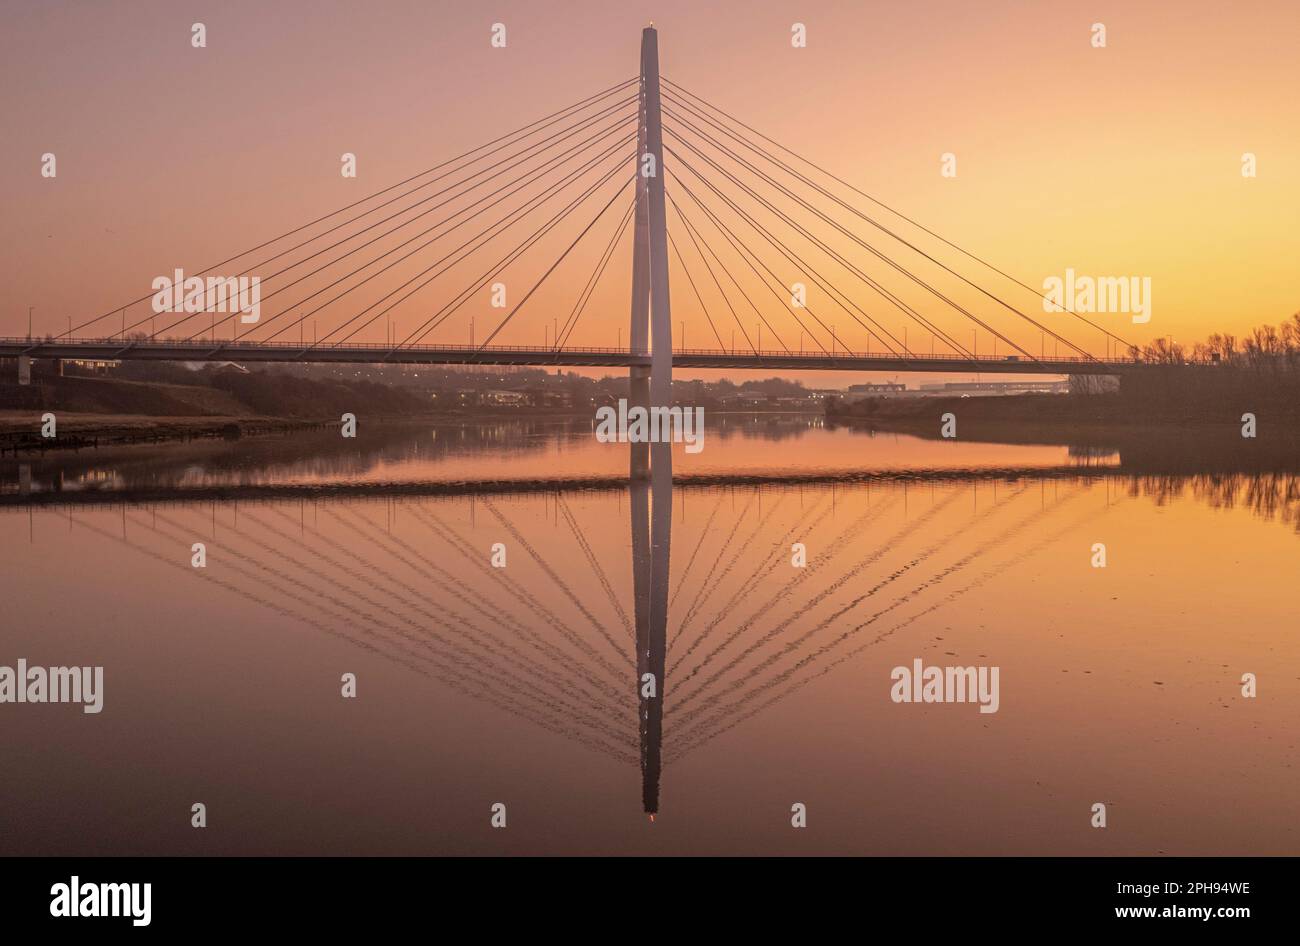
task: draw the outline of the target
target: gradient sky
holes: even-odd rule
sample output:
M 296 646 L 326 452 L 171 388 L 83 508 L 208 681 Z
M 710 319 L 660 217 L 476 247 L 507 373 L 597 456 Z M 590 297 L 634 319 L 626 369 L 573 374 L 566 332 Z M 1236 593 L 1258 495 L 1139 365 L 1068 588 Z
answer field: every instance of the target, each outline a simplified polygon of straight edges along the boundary
M 636 74 L 641 27 L 653 18 L 659 29 L 663 74 L 1034 286 L 1070 267 L 1083 274 L 1151 276 L 1153 320 L 1137 327 L 1124 315 L 1096 316 L 1119 335 L 1138 342 L 1169 334 L 1182 341 L 1282 320 L 1300 308 L 1300 57 L 1300 5 L 1293 2 L 915 2 L 653 2 L 649 3 L 229 2 L 3 3 L 0 177 L 0 334 L 25 334 L 29 305 L 37 334 L 54 333 L 144 294 L 153 278 L 178 266 L 195 271 Z M 503 343 L 539 343 L 557 310 L 562 322 L 616 221 L 611 217 L 500 338 Z M 609 346 L 627 338 L 627 251 L 623 247 L 571 343 Z M 674 333 L 685 319 L 687 345 L 706 346 L 713 339 L 674 267 Z M 444 300 L 418 299 L 394 314 L 401 334 Z M 1032 295 L 983 279 L 1033 315 L 1044 317 Z M 466 341 L 469 314 L 429 340 Z M 508 48 L 491 49 L 488 31 L 497 20 L 508 26 Z M 46 181 L 38 173 L 43 152 L 57 154 L 58 178 Z M 358 180 L 338 174 L 342 152 L 358 154 Z M 190 48 L 190 24 L 207 25 L 208 48 Z M 1109 46 L 1091 49 L 1088 28 L 1105 22 Z M 1258 178 L 1241 177 L 1242 152 L 1258 155 Z M 808 48 L 790 47 L 793 22 L 807 24 Z M 943 152 L 957 155 L 956 179 L 938 174 Z M 805 380 L 839 385 L 858 378 L 820 373 Z M 841 315 L 839 334 L 860 350 L 866 335 L 853 336 Z M 1100 334 L 1075 335 L 1100 354 Z M 866 305 L 870 294 L 845 282 L 844 289 Z M 501 315 L 483 306 L 480 327 Z M 1038 350 L 1038 332 L 1018 336 Z M 382 320 L 365 337 L 383 340 Z

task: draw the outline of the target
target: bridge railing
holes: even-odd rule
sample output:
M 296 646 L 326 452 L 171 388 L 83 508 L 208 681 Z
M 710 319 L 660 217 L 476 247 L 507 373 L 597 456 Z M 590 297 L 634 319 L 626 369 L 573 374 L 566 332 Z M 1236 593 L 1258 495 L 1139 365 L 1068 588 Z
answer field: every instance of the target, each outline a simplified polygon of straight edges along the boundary
M 483 346 L 450 343 L 396 346 L 378 342 L 357 342 L 344 345 L 326 345 L 289 341 L 174 339 L 124 339 L 119 336 L 92 338 L 28 338 L 20 336 L 0 338 L 0 345 L 7 347 L 115 347 L 120 351 L 181 348 L 211 355 L 224 352 L 279 350 L 309 352 L 316 351 L 429 352 L 560 354 L 617 356 L 648 356 L 650 352 L 600 346 L 566 346 L 562 348 L 521 345 L 499 345 Z M 778 350 L 675 348 L 674 356 L 698 358 L 750 358 L 773 361 L 790 360 L 880 360 L 900 363 L 935 362 L 997 365 L 1004 366 L 1014 363 L 1076 365 L 1089 360 L 1082 357 L 971 356 L 954 354 L 907 355 L 890 352 L 794 352 Z M 1107 358 L 1106 362 L 1118 365 L 1144 363 L 1138 358 Z
M 204 352 L 277 350 L 310 352 L 318 351 L 433 352 L 509 352 L 562 354 L 567 353 L 625 355 L 639 354 L 648 356 L 649 352 L 636 352 L 614 347 L 590 347 L 568 346 L 560 348 L 520 345 L 499 345 L 483 346 L 462 344 L 404 345 L 370 342 L 358 342 L 341 345 L 317 344 L 287 341 L 175 339 L 124 339 L 112 336 L 99 338 L 29 338 L 20 337 L 0 337 L 0 346 L 42 348 L 112 347 L 120 351 L 162 349 L 184 349 Z
M 902 354 L 891 352 L 836 351 L 832 353 L 803 351 L 795 352 L 764 350 L 690 349 L 674 348 L 674 356 L 685 355 L 700 357 L 718 356 L 758 358 L 779 360 L 784 359 L 888 360 L 902 363 L 917 362 L 937 362 L 991 364 L 1002 365 L 1020 363 L 1028 365 L 1041 364 L 1074 365 L 1093 360 L 1084 356 L 1068 357 L 1051 356 L 1039 357 L 980 355 L 974 357 L 956 354 Z M 1118 364 L 1142 363 L 1135 359 L 1123 358 L 1100 359 L 1095 360 Z

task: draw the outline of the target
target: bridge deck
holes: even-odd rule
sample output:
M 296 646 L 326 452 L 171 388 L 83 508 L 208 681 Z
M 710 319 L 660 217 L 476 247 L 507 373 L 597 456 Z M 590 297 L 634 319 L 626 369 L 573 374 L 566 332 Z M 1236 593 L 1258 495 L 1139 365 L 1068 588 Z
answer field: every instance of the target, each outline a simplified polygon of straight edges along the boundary
M 32 340 L 21 338 L 0 338 L 0 357 L 13 358 L 23 354 L 38 359 L 145 360 L 200 362 L 342 363 L 460 365 L 501 365 L 551 367 L 601 367 L 624 368 L 650 365 L 651 355 L 614 348 L 570 347 L 558 350 L 541 347 L 448 345 L 399 347 L 370 343 L 318 347 L 289 342 L 125 341 L 110 339 Z M 1028 374 L 1120 374 L 1155 366 L 1131 360 L 1086 360 L 1082 358 L 983 356 L 974 359 L 955 355 L 902 356 L 885 353 L 788 353 L 784 351 L 740 351 L 683 349 L 673 351 L 673 367 L 748 370 L 822 370 Z

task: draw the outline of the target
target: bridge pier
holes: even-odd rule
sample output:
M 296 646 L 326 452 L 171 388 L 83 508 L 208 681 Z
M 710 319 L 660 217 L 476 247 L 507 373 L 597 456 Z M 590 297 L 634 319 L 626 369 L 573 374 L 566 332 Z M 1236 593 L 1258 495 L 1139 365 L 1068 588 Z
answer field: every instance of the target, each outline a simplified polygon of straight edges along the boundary
M 629 344 L 631 352 L 643 354 L 649 350 L 648 330 L 650 310 L 649 206 L 647 180 L 638 174 L 635 185 L 634 240 Z M 650 366 L 633 365 L 629 369 L 629 407 L 650 407 Z M 649 444 L 633 442 L 630 446 L 630 476 L 634 481 L 649 479 Z M 638 126 L 638 156 L 645 152 L 644 92 L 643 91 L 641 119 Z
M 645 197 L 648 208 L 649 237 L 650 331 L 652 344 L 651 383 L 651 406 L 672 407 L 672 347 L 665 194 L 657 33 L 652 26 L 643 30 L 642 51 L 642 88 L 644 105 L 642 118 L 645 128 L 645 154 L 653 157 L 652 164 L 643 160 L 639 167 L 647 184 Z M 646 179 L 644 170 L 648 168 L 653 171 Z
M 658 810 L 661 760 L 672 498 L 672 443 L 630 443 L 630 509 L 633 558 L 636 663 L 644 810 L 653 817 Z M 629 407 L 672 407 L 672 352 L 657 34 L 652 26 L 642 33 L 640 114 L 638 140 L 630 337 L 631 351 L 640 355 L 650 351 L 650 364 L 629 367 Z
M 629 407 L 672 406 L 672 347 L 663 166 L 663 153 L 657 31 L 649 26 L 642 33 L 640 107 L 638 124 L 631 313 L 629 341 L 632 353 L 651 353 L 651 365 L 629 368 Z M 651 452 L 646 444 L 633 444 L 629 472 L 634 480 L 649 477 Z M 671 466 L 671 455 L 666 453 L 655 459 Z

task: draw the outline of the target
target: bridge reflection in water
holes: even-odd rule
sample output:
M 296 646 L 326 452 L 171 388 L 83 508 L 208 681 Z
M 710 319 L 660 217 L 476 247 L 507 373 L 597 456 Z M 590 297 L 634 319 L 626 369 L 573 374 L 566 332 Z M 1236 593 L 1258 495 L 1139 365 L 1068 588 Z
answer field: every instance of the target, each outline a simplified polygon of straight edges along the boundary
M 659 806 L 659 784 L 662 762 L 663 713 L 667 682 L 665 677 L 672 512 L 672 466 L 671 443 L 631 444 L 633 475 L 629 483 L 634 583 L 638 712 L 644 810 L 653 817 Z M 645 458 L 636 455 L 652 452 L 649 481 L 635 472 L 645 469 Z
M 1068 537 L 1083 549 L 1098 536 L 1094 521 L 1137 496 L 1163 508 L 1185 493 L 1214 508 L 1245 507 L 1257 517 L 1300 523 L 1300 477 L 1280 470 L 1186 476 L 1100 468 L 909 472 L 892 480 L 748 483 L 674 486 L 670 447 L 633 447 L 630 478 L 576 491 L 552 490 L 518 500 L 516 509 L 554 519 L 553 534 L 519 522 L 509 500 L 467 490 L 460 500 L 394 493 L 382 484 L 337 497 L 300 487 L 301 499 L 234 487 L 214 489 L 200 501 L 183 486 L 141 501 L 130 492 L 5 495 L 4 534 L 12 548 L 34 523 L 38 548 L 51 522 L 69 544 L 61 559 L 89 575 L 106 549 L 124 545 L 134 551 L 123 563 L 141 592 L 122 603 L 144 619 L 154 607 L 151 583 L 170 575 L 187 596 L 197 582 L 238 596 L 258 610 L 312 627 L 437 681 L 439 686 L 489 705 L 576 744 L 568 764 L 581 767 L 584 750 L 639 768 L 642 809 L 652 816 L 660 811 L 662 773 L 680 759 L 892 635 L 957 602 L 988 580 L 1037 580 L 1043 566 L 1039 554 Z M 674 507 L 707 497 L 708 521 L 682 519 L 676 571 L 670 571 Z M 510 544 L 510 568 L 491 568 L 482 535 L 483 523 Z M 209 535 L 209 569 L 190 568 L 190 544 Z M 809 542 L 808 568 L 788 568 L 791 541 Z M 625 495 L 629 518 L 614 517 L 614 502 Z M 227 620 L 217 594 L 212 619 Z M 84 511 L 110 504 L 111 513 Z

